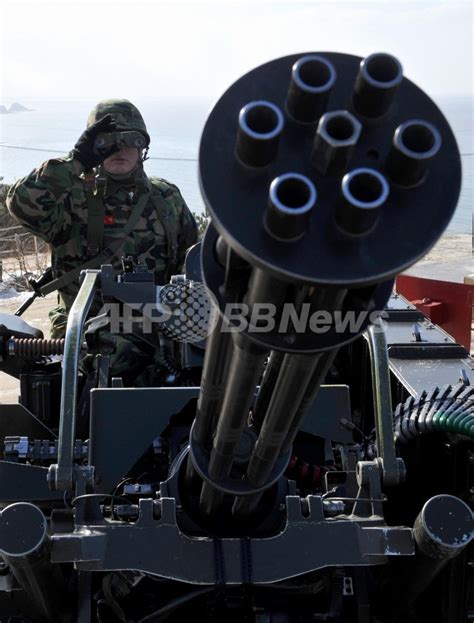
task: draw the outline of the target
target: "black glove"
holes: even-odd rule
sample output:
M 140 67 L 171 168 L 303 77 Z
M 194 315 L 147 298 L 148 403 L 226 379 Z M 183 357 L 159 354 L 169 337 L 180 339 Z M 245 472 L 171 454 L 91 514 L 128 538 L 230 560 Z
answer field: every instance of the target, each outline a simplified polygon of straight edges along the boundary
M 106 149 L 98 150 L 93 146 L 98 134 L 116 131 L 116 125 L 111 115 L 107 114 L 103 118 L 96 122 L 84 131 L 76 143 L 72 151 L 73 157 L 80 161 L 84 166 L 86 170 L 90 170 L 105 160 L 106 158 L 120 150 L 116 144 Z

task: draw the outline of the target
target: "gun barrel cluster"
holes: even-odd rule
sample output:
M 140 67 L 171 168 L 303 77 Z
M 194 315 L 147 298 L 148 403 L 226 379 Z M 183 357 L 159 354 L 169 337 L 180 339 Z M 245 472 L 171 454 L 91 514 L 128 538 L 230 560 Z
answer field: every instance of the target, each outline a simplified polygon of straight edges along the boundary
M 200 496 L 201 515 L 212 518 L 226 503 L 236 518 L 251 518 L 264 494 L 284 472 L 290 458 L 292 444 L 340 346 L 355 340 L 368 326 L 368 321 L 352 331 L 335 331 L 334 315 L 383 310 L 399 268 L 415 261 L 426 241 L 402 245 L 405 230 L 413 216 L 411 191 L 415 187 L 417 201 L 430 195 L 426 180 L 440 160 L 443 149 L 442 131 L 448 143 L 453 141 L 443 119 L 436 119 L 435 107 L 426 95 L 404 78 L 401 63 L 389 54 L 375 53 L 362 60 L 347 55 L 318 53 L 280 59 L 262 66 L 243 77 L 224 94 L 209 116 L 200 145 L 200 184 L 212 221 L 203 243 L 203 279 L 215 298 L 214 314 L 219 316 L 217 328 L 208 339 L 196 419 L 192 430 L 188 475 L 205 474 Z M 261 309 L 271 310 L 277 320 L 283 318 L 289 305 L 293 319 L 308 308 L 311 313 L 330 315 L 326 334 L 288 324 L 265 332 L 266 316 Z M 246 463 L 238 458 L 244 440 L 255 439 Z M 416 117 L 405 94 L 415 89 Z M 192 462 L 198 456 L 208 461 L 206 470 Z M 228 309 L 241 304 L 238 321 Z M 379 242 L 390 239 L 394 251 Z M 234 110 L 234 133 L 228 121 Z M 420 110 L 426 112 L 426 119 L 418 119 Z

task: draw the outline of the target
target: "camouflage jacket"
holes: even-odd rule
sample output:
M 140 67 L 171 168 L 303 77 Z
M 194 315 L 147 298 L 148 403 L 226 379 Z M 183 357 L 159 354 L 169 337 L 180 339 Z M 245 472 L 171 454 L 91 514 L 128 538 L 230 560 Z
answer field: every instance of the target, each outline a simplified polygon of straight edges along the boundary
M 52 262 L 55 278 L 85 263 L 89 259 L 87 253 L 87 204 L 85 188 L 82 177 L 83 166 L 70 155 L 48 160 L 24 178 L 19 180 L 10 188 L 6 202 L 10 213 L 28 230 L 49 243 L 52 253 Z M 197 242 L 197 226 L 177 187 L 160 178 L 151 178 L 152 189 L 147 205 L 120 252 L 120 256 L 130 255 L 155 272 L 156 283 L 163 283 L 168 263 L 168 248 L 165 230 L 155 208 L 152 196 L 156 192 L 168 202 L 172 212 L 178 221 L 178 268 L 182 266 L 187 248 Z M 144 182 L 130 187 L 110 179 L 106 184 L 104 191 L 104 203 L 105 207 L 103 249 L 122 235 L 122 230 L 135 204 L 145 190 Z M 67 307 L 78 291 L 78 282 L 74 282 L 60 291 L 62 301 Z M 120 258 L 114 258 L 113 264 L 116 269 L 120 269 L 121 263 Z M 147 180 L 144 171 L 137 178 L 138 182 Z

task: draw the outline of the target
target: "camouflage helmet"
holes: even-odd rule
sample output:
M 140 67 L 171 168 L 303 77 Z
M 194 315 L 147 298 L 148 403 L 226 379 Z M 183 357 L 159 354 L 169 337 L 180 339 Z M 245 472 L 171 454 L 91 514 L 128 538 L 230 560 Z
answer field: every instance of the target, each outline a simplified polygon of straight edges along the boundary
M 118 131 L 122 131 L 133 130 L 141 132 L 145 136 L 148 146 L 150 142 L 150 138 L 143 118 L 139 110 L 129 101 L 125 99 L 108 99 L 98 103 L 89 114 L 87 122 L 87 127 L 98 121 L 106 115 L 111 114 L 116 123 Z

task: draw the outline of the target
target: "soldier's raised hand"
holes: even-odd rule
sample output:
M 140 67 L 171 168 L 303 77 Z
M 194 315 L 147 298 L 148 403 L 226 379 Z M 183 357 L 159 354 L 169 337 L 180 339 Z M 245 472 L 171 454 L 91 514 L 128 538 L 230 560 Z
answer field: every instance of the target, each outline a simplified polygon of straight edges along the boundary
M 80 161 L 88 171 L 102 162 L 107 158 L 121 149 L 115 144 L 105 149 L 98 150 L 94 148 L 95 140 L 99 133 L 104 133 L 116 131 L 116 125 L 111 115 L 107 114 L 101 119 L 90 126 L 81 134 L 72 151 L 73 157 Z

